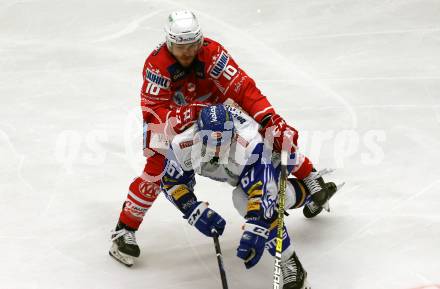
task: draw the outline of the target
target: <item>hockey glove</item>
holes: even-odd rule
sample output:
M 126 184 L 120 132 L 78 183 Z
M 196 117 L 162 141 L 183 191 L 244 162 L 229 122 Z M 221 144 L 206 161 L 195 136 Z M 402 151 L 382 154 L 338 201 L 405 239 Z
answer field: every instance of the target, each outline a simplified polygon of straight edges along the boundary
M 194 103 L 180 106 L 170 111 L 167 117 L 167 122 L 169 123 L 170 127 L 174 133 L 179 133 L 183 131 L 194 123 L 198 119 L 200 111 L 207 105 L 199 102 Z
M 292 153 L 296 151 L 298 140 L 298 131 L 294 128 L 288 125 L 282 117 L 277 114 L 272 115 L 268 115 L 264 117 L 261 123 L 262 127 L 260 130 L 261 135 L 266 139 L 269 140 L 273 139 L 273 149 L 278 152 L 284 149 Z
M 226 222 L 219 214 L 212 210 L 208 208 L 207 204 L 202 202 L 198 202 L 193 205 L 189 211 L 190 213 L 187 215 L 185 217 L 190 225 L 195 226 L 200 232 L 209 237 L 213 237 L 214 235 L 218 236 L 222 234 L 225 228 Z
M 244 232 L 241 238 L 240 243 L 237 249 L 237 256 L 245 261 L 243 262 L 248 270 L 258 263 L 260 259 L 264 252 L 266 242 L 269 235 L 268 225 L 261 221 L 254 221 L 248 220 L 244 227 Z

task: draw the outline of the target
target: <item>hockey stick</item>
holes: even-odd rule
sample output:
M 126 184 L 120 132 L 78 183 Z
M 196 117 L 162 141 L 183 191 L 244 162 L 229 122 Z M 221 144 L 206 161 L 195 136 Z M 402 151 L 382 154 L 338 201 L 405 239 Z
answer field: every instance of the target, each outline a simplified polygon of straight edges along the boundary
M 278 209 L 277 228 L 276 246 L 275 253 L 275 257 L 273 279 L 273 289 L 280 289 L 281 273 L 281 264 L 282 248 L 284 229 L 284 221 L 285 199 L 286 188 L 287 174 L 287 166 L 288 156 L 287 151 L 283 150 L 281 152 L 281 163 L 280 184 L 278 197 L 279 205 Z
M 222 288 L 224 289 L 228 289 L 228 286 L 226 277 L 226 273 L 224 267 L 222 253 L 221 251 L 219 239 L 217 231 L 214 229 L 212 230 L 215 247 L 219 269 L 222 283 Z

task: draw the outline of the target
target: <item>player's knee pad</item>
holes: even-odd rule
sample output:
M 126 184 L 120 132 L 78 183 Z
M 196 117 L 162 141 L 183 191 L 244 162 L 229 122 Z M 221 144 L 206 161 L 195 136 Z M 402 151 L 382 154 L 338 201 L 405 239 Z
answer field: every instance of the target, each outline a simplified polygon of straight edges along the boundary
M 285 209 L 289 209 L 295 206 L 297 198 L 295 187 L 288 181 L 286 183 L 285 203 Z

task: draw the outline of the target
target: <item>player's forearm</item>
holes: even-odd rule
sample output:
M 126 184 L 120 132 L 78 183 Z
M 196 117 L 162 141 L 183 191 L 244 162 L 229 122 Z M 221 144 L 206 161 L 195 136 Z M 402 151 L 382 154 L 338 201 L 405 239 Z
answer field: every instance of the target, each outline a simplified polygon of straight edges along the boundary
M 243 190 L 247 195 L 248 199 L 247 208 L 247 212 L 245 216 L 246 220 L 255 220 L 269 222 L 271 217 L 271 213 L 274 209 L 276 201 L 276 182 L 270 177 L 273 173 L 273 166 L 262 160 L 263 156 L 264 145 L 260 143 L 253 149 L 253 155 L 257 155 L 259 156 L 257 161 L 245 167 L 243 177 L 241 178 L 240 185 Z
M 170 187 L 164 186 L 164 190 L 167 195 L 168 199 L 172 201 L 177 208 L 186 216 L 190 213 L 190 208 L 198 202 L 197 198 L 193 192 L 188 186 L 181 184 L 177 185 L 174 185 Z
M 259 169 L 257 164 L 257 167 L 253 167 L 245 174 L 241 180 L 241 186 L 243 190 L 246 194 L 248 198 L 247 207 L 245 218 L 248 220 L 257 220 L 264 219 L 262 203 L 262 199 L 264 194 L 263 181 L 260 177 L 265 173 Z

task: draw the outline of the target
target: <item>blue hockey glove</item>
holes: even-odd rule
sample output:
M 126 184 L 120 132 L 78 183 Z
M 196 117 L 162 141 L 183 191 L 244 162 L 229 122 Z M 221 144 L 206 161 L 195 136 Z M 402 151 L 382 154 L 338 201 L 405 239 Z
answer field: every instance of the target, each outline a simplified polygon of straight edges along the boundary
M 220 215 L 211 209 L 208 208 L 207 204 L 202 202 L 197 202 L 199 203 L 194 204 L 189 211 L 190 213 L 185 217 L 190 225 L 195 226 L 200 232 L 209 237 L 213 237 L 214 235 L 221 236 L 225 228 L 226 222 Z
M 260 259 L 264 252 L 266 242 L 268 238 L 269 234 L 268 225 L 261 221 L 252 221 L 250 220 L 246 222 L 240 243 L 237 249 L 237 256 L 245 261 L 244 262 L 247 269 L 249 269 L 258 263 Z

